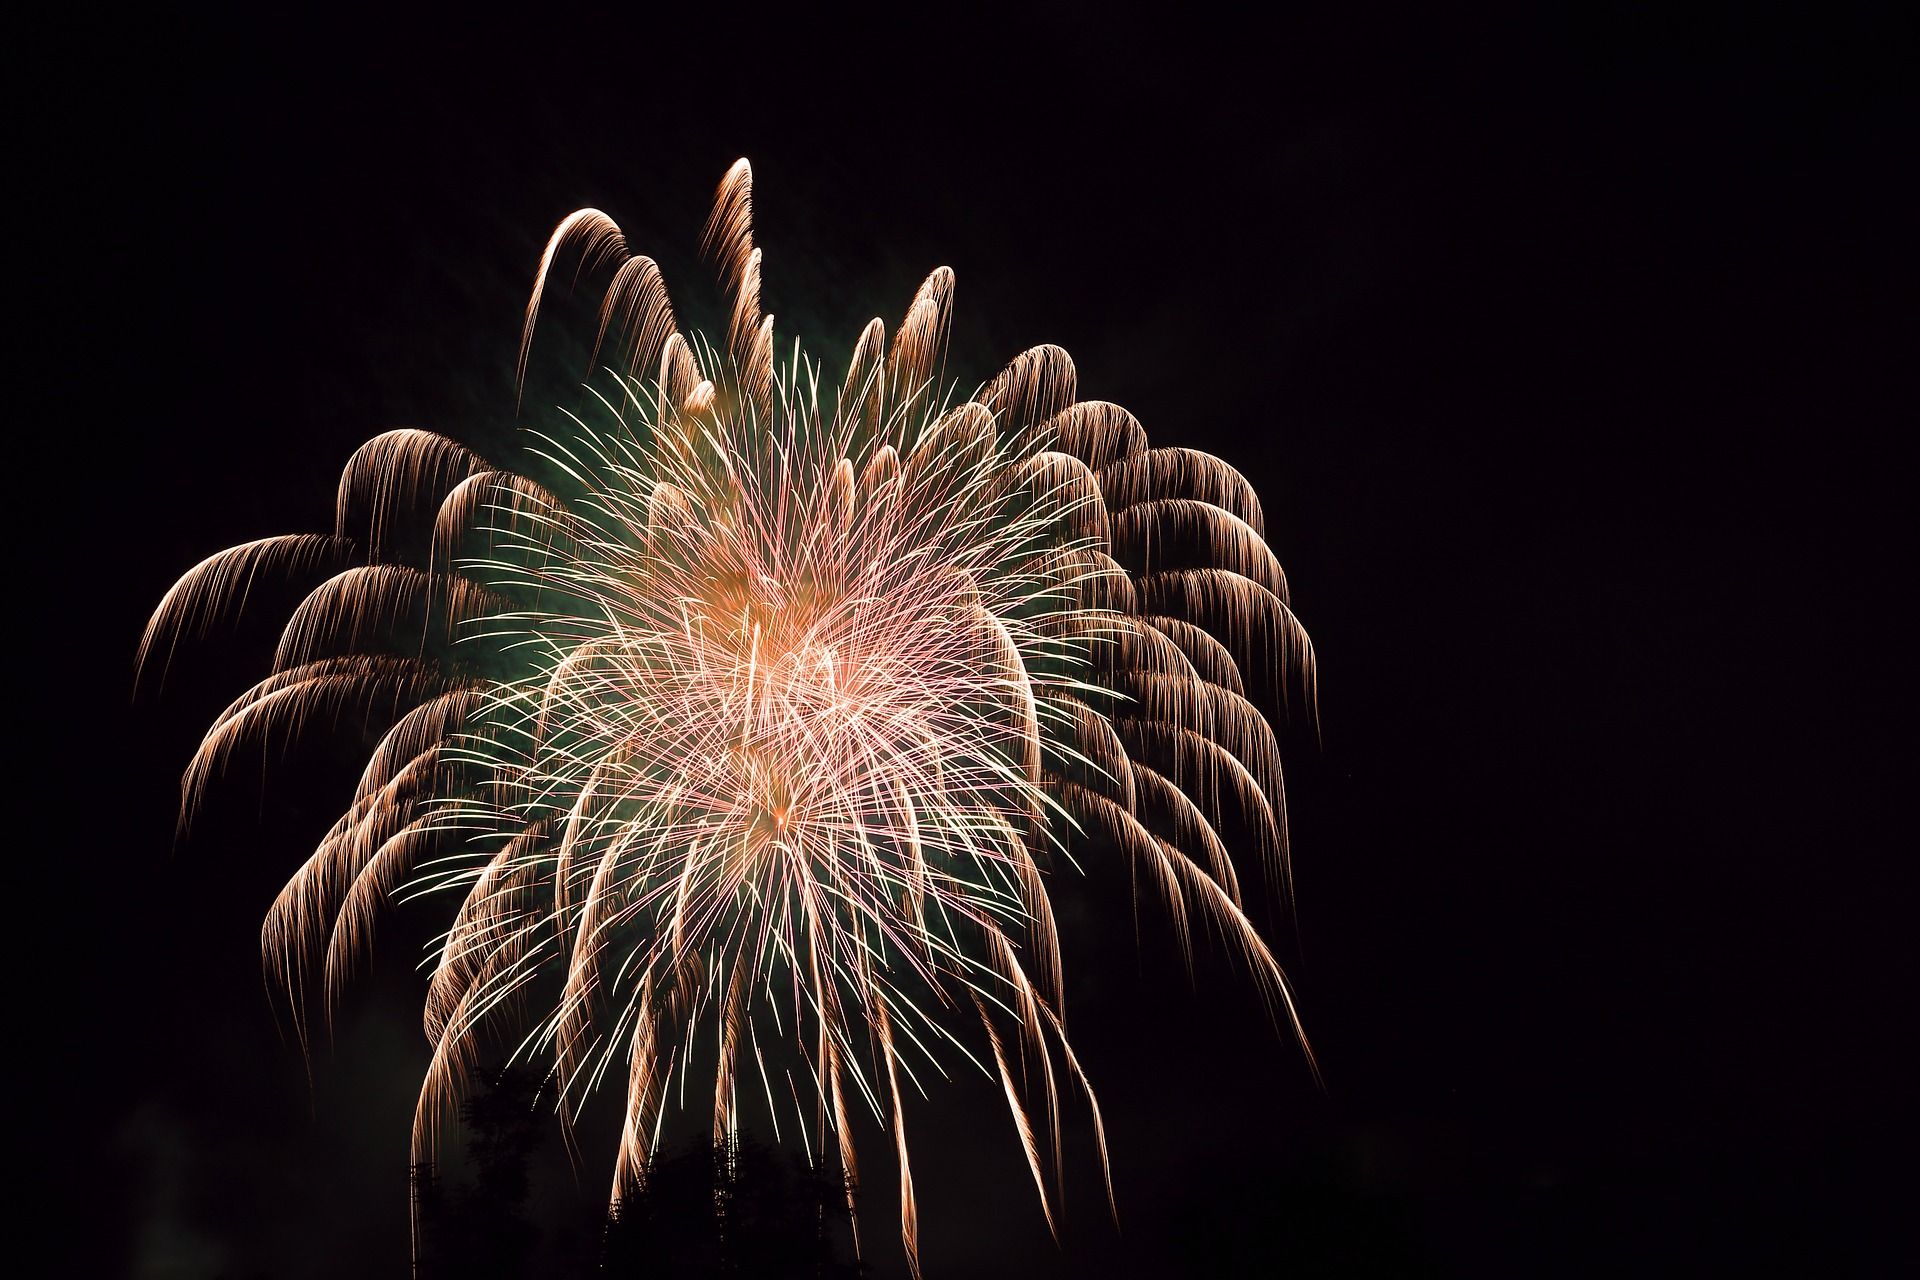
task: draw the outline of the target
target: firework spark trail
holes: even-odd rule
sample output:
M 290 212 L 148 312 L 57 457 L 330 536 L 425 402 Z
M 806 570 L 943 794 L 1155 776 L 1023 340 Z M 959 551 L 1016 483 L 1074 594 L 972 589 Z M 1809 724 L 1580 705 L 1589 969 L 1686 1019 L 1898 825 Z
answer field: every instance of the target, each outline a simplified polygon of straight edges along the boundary
M 1066 1039 L 1049 866 L 1088 834 L 1101 838 L 1162 894 L 1182 941 L 1203 921 L 1242 954 L 1273 1013 L 1300 1029 L 1285 976 L 1242 910 L 1242 884 L 1222 832 L 1249 830 L 1268 877 L 1285 887 L 1287 847 L 1278 740 L 1252 697 L 1314 706 L 1313 660 L 1251 485 L 1223 461 L 1186 448 L 1154 448 L 1123 408 L 1078 398 L 1073 363 L 1056 347 L 1029 350 L 963 403 L 939 394 L 954 288 L 950 270 L 930 274 L 889 344 L 879 319 L 863 331 L 829 412 L 802 354 L 777 364 L 752 232 L 751 170 L 741 160 L 722 181 L 705 237 L 733 300 L 723 353 L 679 332 L 660 272 L 597 210 L 570 215 L 541 256 L 517 363 L 523 380 L 543 300 L 559 273 L 606 278 L 595 342 L 619 378 L 599 428 L 577 418 L 533 446 L 553 476 L 545 485 L 427 431 L 389 431 L 356 451 L 341 477 L 334 533 L 263 539 L 211 557 L 187 573 L 158 606 L 139 647 L 143 668 L 244 601 L 260 574 L 325 575 L 287 621 L 270 674 L 218 716 L 183 778 L 183 824 L 237 747 L 349 712 L 386 726 L 348 808 L 271 907 L 261 934 L 267 969 L 299 1007 L 318 980 L 329 1008 L 368 941 L 377 904 L 396 891 L 449 894 L 458 904 L 432 964 L 424 1020 L 433 1053 L 415 1118 L 415 1161 L 426 1160 L 485 1043 L 519 1034 L 515 1056 L 544 1057 L 565 1118 L 619 1065 L 628 1083 L 612 1194 L 615 1205 L 644 1179 L 672 1081 L 683 1091 L 702 1027 L 716 1045 L 712 1129 L 723 1140 L 741 1125 L 741 1078 L 758 1079 L 778 1125 L 762 1042 L 787 1045 L 814 1086 L 813 1116 L 798 1115 L 809 1149 L 837 1149 L 852 1187 L 851 1090 L 892 1130 L 899 1166 L 903 1244 L 918 1273 L 917 1217 L 902 1096 L 944 1043 L 998 1079 L 1051 1228 L 1047 1167 L 1060 1179 L 1060 1076 L 1066 1074 L 1092 1107 L 1103 1168 L 1107 1141 L 1088 1078 Z M 401 562 L 420 517 L 430 516 L 422 563 Z M 983 1036 L 970 1047 L 951 1015 L 969 1007 Z

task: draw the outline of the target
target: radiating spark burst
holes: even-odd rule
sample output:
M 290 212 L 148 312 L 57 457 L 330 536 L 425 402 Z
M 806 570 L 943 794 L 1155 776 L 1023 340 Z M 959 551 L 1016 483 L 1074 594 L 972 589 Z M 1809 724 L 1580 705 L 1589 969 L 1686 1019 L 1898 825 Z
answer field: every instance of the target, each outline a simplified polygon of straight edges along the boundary
M 894 1134 L 906 1256 L 918 1272 L 916 1211 L 902 1098 L 944 1043 L 999 1079 L 1050 1229 L 1059 1188 L 1062 1078 L 1086 1097 L 1105 1170 L 1106 1140 L 1088 1078 L 1064 1034 L 1060 948 L 1047 886 L 1073 841 L 1128 862 L 1163 897 L 1184 946 L 1196 914 L 1245 957 L 1273 1013 L 1301 1032 L 1283 972 L 1248 920 L 1223 831 L 1242 831 L 1284 887 L 1286 830 L 1278 741 L 1249 694 L 1313 706 L 1313 660 L 1246 479 L 1209 454 L 1149 446 L 1140 425 L 1117 405 L 1077 399 L 1072 361 L 1050 345 L 1026 351 L 964 403 L 940 392 L 954 275 L 930 274 L 889 345 L 877 318 L 861 334 L 830 411 L 799 348 L 778 369 L 751 228 L 751 169 L 741 160 L 722 181 L 705 237 L 733 301 L 724 353 L 680 334 L 659 270 L 599 211 L 575 212 L 556 229 L 539 265 L 522 340 L 521 377 L 546 287 L 564 266 L 607 277 L 594 353 L 613 353 L 614 389 L 563 434 L 537 437 L 549 484 L 496 468 L 451 439 L 410 429 L 375 437 L 346 464 L 333 534 L 272 537 L 210 556 L 166 594 L 141 641 L 142 666 L 241 601 L 260 574 L 324 577 L 287 621 L 269 675 L 219 714 L 183 777 L 183 825 L 237 748 L 351 712 L 383 728 L 350 806 L 273 904 L 262 931 L 265 964 L 299 1008 L 317 983 L 329 1009 L 370 935 L 375 905 L 400 891 L 460 895 L 433 957 L 424 1021 L 433 1052 L 413 1124 L 414 1159 L 424 1161 L 487 1044 L 546 1062 L 566 1120 L 605 1077 L 625 1072 L 625 1110 L 611 1192 L 615 1205 L 644 1180 L 670 1094 L 711 1061 L 714 1137 L 736 1133 L 744 1106 L 794 1116 L 808 1149 L 836 1150 L 852 1191 L 852 1092 Z

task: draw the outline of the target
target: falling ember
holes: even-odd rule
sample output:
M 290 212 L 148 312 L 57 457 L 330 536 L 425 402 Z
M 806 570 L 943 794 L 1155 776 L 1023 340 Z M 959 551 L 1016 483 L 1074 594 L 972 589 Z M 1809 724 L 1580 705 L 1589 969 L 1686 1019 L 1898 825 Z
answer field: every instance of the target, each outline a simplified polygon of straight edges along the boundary
M 864 1103 L 896 1140 L 904 1247 L 917 1272 L 916 1212 L 901 1097 L 956 1051 L 999 1080 L 1050 1226 L 1060 1170 L 1060 1092 L 1083 1096 L 1106 1157 L 1090 1079 L 1065 1036 L 1060 948 L 1049 895 L 1076 845 L 1123 860 L 1163 898 L 1184 943 L 1197 915 L 1245 958 L 1273 1013 L 1300 1031 L 1286 979 L 1242 910 L 1242 880 L 1221 833 L 1244 832 L 1267 871 L 1286 881 L 1286 825 L 1277 737 L 1252 698 L 1314 704 L 1313 661 L 1250 485 L 1227 463 L 1190 449 L 1149 447 L 1139 423 L 1117 405 L 1078 400 L 1073 363 L 1058 347 L 1033 348 L 960 404 L 941 389 L 954 276 L 943 267 L 926 278 L 890 343 L 879 319 L 864 329 L 836 394 L 798 351 L 778 361 L 751 224 L 751 172 L 743 159 L 723 180 L 705 236 L 733 300 L 724 352 L 680 333 L 659 271 L 597 210 L 575 212 L 552 235 L 536 275 L 520 353 L 521 376 L 552 279 L 604 279 L 596 348 L 618 375 L 591 414 L 532 444 L 546 482 L 500 469 L 448 438 L 412 429 L 380 435 L 355 452 L 341 477 L 334 534 L 272 537 L 210 556 L 165 595 L 140 643 L 143 668 L 243 599 L 260 573 L 320 580 L 284 626 L 271 673 L 220 713 L 183 777 L 183 823 L 238 746 L 346 714 L 382 731 L 350 806 L 270 908 L 261 934 L 267 970 L 300 1007 L 318 986 L 329 1008 L 369 939 L 376 907 L 396 892 L 445 894 L 452 920 L 433 957 L 424 1024 L 433 1052 L 413 1125 L 415 1160 L 424 1162 L 489 1042 L 544 1065 L 565 1121 L 593 1091 L 624 1088 L 624 1121 L 610 1193 L 616 1205 L 646 1174 L 669 1098 L 706 1090 L 709 1060 L 715 1137 L 759 1113 L 856 1169 L 849 1108 Z

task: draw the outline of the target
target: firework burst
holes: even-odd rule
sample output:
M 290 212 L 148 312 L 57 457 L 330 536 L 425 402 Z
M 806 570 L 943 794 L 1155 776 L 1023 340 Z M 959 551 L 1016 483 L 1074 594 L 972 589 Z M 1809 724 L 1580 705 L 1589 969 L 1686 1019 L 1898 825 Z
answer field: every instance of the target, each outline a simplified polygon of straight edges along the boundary
M 954 278 L 944 267 L 927 277 L 891 340 L 874 319 L 835 388 L 799 352 L 779 361 L 751 229 L 751 170 L 741 160 L 722 182 L 705 236 L 733 302 L 723 351 L 681 333 L 659 272 L 603 213 L 580 210 L 556 229 L 538 267 L 519 358 L 523 378 L 544 295 L 563 270 L 604 282 L 594 351 L 614 376 L 588 412 L 532 443 L 542 483 L 426 431 L 390 431 L 358 449 L 341 475 L 334 533 L 266 538 L 209 557 L 166 594 L 141 640 L 143 666 L 239 603 L 266 573 L 318 581 L 284 626 L 270 674 L 219 714 L 183 778 L 183 823 L 238 748 L 351 714 L 380 732 L 351 804 L 271 906 L 262 933 L 267 970 L 299 1007 L 317 993 L 330 1006 L 367 943 L 377 906 L 397 892 L 442 894 L 453 918 L 432 956 L 424 1022 L 433 1053 L 415 1116 L 415 1159 L 424 1161 L 487 1045 L 545 1064 L 563 1118 L 611 1077 L 626 1098 L 611 1199 L 616 1204 L 644 1180 L 670 1094 L 710 1090 L 714 1136 L 728 1138 L 752 1109 L 855 1170 L 853 1109 L 864 1104 L 895 1137 L 904 1246 L 917 1271 L 916 1210 L 902 1097 L 954 1052 L 998 1078 L 1050 1226 L 1060 1173 L 1060 1092 L 1083 1095 L 1106 1163 L 1097 1102 L 1063 1025 L 1060 948 L 1048 892 L 1076 846 L 1126 860 L 1168 907 L 1184 946 L 1196 921 L 1220 934 L 1249 964 L 1273 1013 L 1300 1030 L 1283 973 L 1241 909 L 1242 883 L 1221 832 L 1242 832 L 1275 883 L 1286 883 L 1286 828 L 1277 737 L 1252 698 L 1313 706 L 1313 660 L 1246 479 L 1216 457 L 1149 445 L 1134 417 L 1110 403 L 1078 400 L 1073 363 L 1056 347 L 1029 350 L 964 402 L 941 388 Z

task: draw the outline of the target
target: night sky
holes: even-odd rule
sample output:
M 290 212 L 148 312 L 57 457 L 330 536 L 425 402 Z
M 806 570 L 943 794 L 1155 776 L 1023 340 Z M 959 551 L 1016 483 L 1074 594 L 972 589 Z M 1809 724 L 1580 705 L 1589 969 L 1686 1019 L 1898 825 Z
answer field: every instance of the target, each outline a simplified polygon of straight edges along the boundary
M 1030 6 L 1013 14 L 761 21 L 714 4 L 664 26 L 640 6 L 588 19 L 532 7 L 512 25 L 395 26 L 388 14 L 303 28 L 269 12 L 215 26 L 96 12 L 52 40 L 25 162 L 47 169 L 19 270 L 48 291 L 27 384 L 47 399 L 13 437 L 35 521 L 15 542 L 51 581 L 22 593 L 29 766 L 16 766 L 34 958 L 15 963 L 17 1112 L 53 1174 L 64 1271 L 149 1277 L 406 1275 L 406 1132 L 425 1052 L 414 963 L 434 912 L 400 910 L 308 1074 L 264 995 L 256 947 L 263 910 L 351 794 L 357 741 L 313 739 L 269 770 L 237 766 L 189 840 L 173 845 L 177 777 L 208 718 L 266 669 L 270 612 L 180 659 L 163 696 L 131 697 L 133 650 L 151 605 L 198 558 L 260 535 L 327 528 L 337 469 L 360 440 L 408 424 L 494 448 L 514 430 L 513 346 L 540 244 L 565 213 L 590 204 L 615 216 L 697 320 L 714 306 L 697 239 L 714 186 L 735 156 L 751 157 L 769 311 L 835 359 L 871 314 L 894 322 L 933 265 L 958 273 L 954 359 L 969 385 L 1036 342 L 1069 349 L 1085 396 L 1127 405 L 1157 442 L 1215 451 L 1253 479 L 1319 657 L 1324 740 L 1286 738 L 1299 906 L 1257 915 L 1298 987 L 1326 1093 L 1219 948 L 1203 948 L 1190 983 L 1160 916 L 1133 921 L 1125 872 L 1061 884 L 1069 1025 L 1107 1114 L 1122 1234 L 1105 1221 L 1092 1159 L 1070 1166 L 1062 1244 L 1050 1241 L 993 1081 L 963 1076 L 912 1113 L 928 1276 L 1885 1274 L 1910 1240 L 1906 984 L 1896 868 L 1911 859 L 1912 736 L 1890 666 L 1912 585 L 1909 446 L 1912 300 L 1884 247 L 1903 166 L 1888 38 L 1865 18 L 1652 17 L 1625 6 L 1542 20 L 1407 18 L 1378 11 L 1232 27 L 1180 4 L 1128 26 Z M 875 1275 L 905 1274 L 888 1207 L 865 1223 Z M 576 1192 L 561 1162 L 539 1195 L 556 1223 Z M 892 1168 L 877 1130 L 862 1145 L 881 1196 Z M 587 1165 L 576 1196 L 603 1196 L 604 1166 Z

